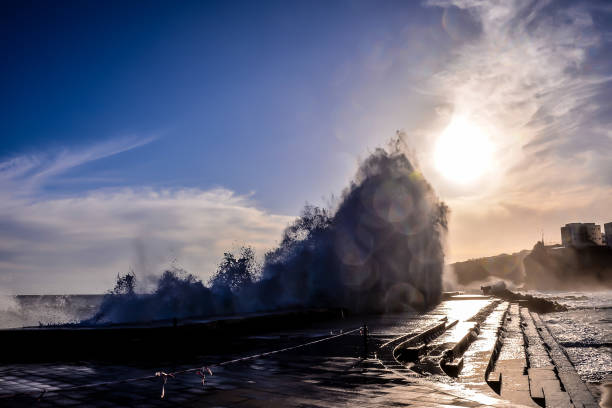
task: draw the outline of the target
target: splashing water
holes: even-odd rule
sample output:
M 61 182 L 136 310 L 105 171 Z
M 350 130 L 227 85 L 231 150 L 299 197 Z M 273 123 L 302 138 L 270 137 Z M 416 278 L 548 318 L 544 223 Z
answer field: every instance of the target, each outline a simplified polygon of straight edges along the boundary
M 103 295 L 0 295 L 0 328 L 13 328 L 27 326 L 50 325 L 63 324 L 73 322 L 78 322 L 92 315 L 98 308 L 102 301 Z
M 343 307 L 358 312 L 381 312 L 428 308 L 438 303 L 441 295 L 444 258 L 442 241 L 447 229 L 447 206 L 439 201 L 432 188 L 401 150 L 399 137 L 390 149 L 377 149 L 361 164 L 353 181 L 345 190 L 335 213 L 307 205 L 300 217 L 285 230 L 279 247 L 267 253 L 259 272 L 259 279 L 241 279 L 239 286 L 214 284 L 209 289 L 192 275 L 180 270 L 165 271 L 159 282 L 157 290 L 150 295 L 108 293 L 95 318 L 87 322 L 122 322 L 265 311 L 301 307 Z M 249 264 L 240 259 L 231 265 Z
M 324 216 L 307 212 L 285 232 L 281 245 L 267 256 L 259 289 L 263 296 L 255 298 L 264 302 L 271 298 L 277 306 L 286 307 L 294 304 L 312 306 L 341 306 L 357 311 L 377 311 L 401 310 L 407 307 L 427 307 L 437 303 L 441 292 L 441 278 L 444 260 L 441 242 L 441 237 L 446 228 L 446 207 L 438 202 L 432 189 L 400 151 L 390 153 L 378 148 L 361 166 L 355 180 L 346 191 L 335 215 L 327 220 Z M 303 221 L 311 219 L 316 220 L 310 224 Z

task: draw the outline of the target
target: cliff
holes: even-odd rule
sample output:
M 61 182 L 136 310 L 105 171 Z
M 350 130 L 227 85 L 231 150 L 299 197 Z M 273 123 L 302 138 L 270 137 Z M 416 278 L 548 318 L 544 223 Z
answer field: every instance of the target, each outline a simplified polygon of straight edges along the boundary
M 532 289 L 552 289 L 561 290 L 596 289 L 612 288 L 612 248 L 604 246 L 593 246 L 581 248 L 547 247 L 539 242 L 534 247 L 530 254 L 523 261 L 525 269 L 525 287 Z
M 581 248 L 548 247 L 538 242 L 531 251 L 525 250 L 512 254 L 504 254 L 465 261 L 451 264 L 456 278 L 457 284 L 464 287 L 471 287 L 500 279 L 518 286 L 523 286 L 527 289 L 570 290 L 612 289 L 612 248 L 603 246 L 593 246 Z
M 458 262 L 451 265 L 454 271 L 458 284 L 462 286 L 469 286 L 476 283 L 479 285 L 480 283 L 492 280 L 501 279 L 520 285 L 524 282 L 524 275 L 523 260 L 529 253 L 528 249 L 523 251 L 511 254 L 503 254 L 495 256 L 468 260 L 463 262 Z

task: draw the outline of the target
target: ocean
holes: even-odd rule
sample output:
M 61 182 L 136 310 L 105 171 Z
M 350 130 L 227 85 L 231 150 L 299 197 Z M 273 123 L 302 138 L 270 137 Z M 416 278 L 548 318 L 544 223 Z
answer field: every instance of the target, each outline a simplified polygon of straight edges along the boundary
M 610 382 L 612 374 L 612 291 L 588 292 L 551 292 L 531 291 L 527 293 L 557 301 L 569 308 L 567 312 L 545 314 L 541 315 L 555 338 L 561 344 L 583 380 L 590 383 L 602 383 L 607 377 Z
M 68 323 L 75 323 L 94 315 L 103 299 L 104 295 L 18 295 L 14 296 L 8 295 L 0 295 L 0 328 L 11 328 Z
M 542 315 L 552 333 L 565 350 L 583 380 L 590 383 L 600 383 L 612 377 L 612 291 L 598 292 L 552 292 L 530 291 L 531 294 L 551 299 L 563 304 L 569 308 L 568 312 L 553 313 Z M 16 296 L 0 295 L 0 328 L 9 328 L 67 323 L 74 323 L 93 316 L 101 302 L 104 295 L 34 295 Z

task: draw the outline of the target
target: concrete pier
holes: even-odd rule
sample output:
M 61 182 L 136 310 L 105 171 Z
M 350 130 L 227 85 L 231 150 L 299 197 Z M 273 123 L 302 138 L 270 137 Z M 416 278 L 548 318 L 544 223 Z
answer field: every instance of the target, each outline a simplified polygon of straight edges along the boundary
M 246 352 L 217 354 L 203 345 L 202 354 L 191 359 L 173 362 L 165 361 L 166 350 L 162 347 L 147 361 L 121 365 L 90 361 L 82 362 L 6 365 L 0 368 L 0 406 L 5 407 L 266 407 L 410 406 L 423 407 L 517 407 L 558 406 L 595 407 L 593 399 L 586 394 L 559 353 L 561 348 L 548 345 L 552 338 L 539 317 L 516 304 L 494 303 L 493 299 L 479 297 L 444 301 L 437 309 L 425 314 L 404 314 L 369 317 L 368 355 L 364 358 L 363 337 L 358 330 L 344 334 L 362 323 L 362 318 L 333 321 L 298 330 L 272 332 L 258 338 L 256 349 Z M 402 347 L 422 347 L 426 350 L 460 349 L 464 367 L 454 379 L 443 373 L 419 374 L 397 359 L 398 351 Z M 476 316 L 479 328 L 476 338 L 464 347 L 457 346 L 474 325 Z M 490 381 L 499 381 L 498 393 L 487 384 L 485 376 L 488 372 Z M 191 369 L 203 365 L 211 366 L 212 375 L 202 368 L 200 375 Z M 154 376 L 156 372 L 177 373 L 173 376 Z M 226 363 L 249 354 L 256 357 Z M 272 350 L 287 350 L 274 354 L 261 354 Z M 250 337 L 239 340 L 249 343 Z

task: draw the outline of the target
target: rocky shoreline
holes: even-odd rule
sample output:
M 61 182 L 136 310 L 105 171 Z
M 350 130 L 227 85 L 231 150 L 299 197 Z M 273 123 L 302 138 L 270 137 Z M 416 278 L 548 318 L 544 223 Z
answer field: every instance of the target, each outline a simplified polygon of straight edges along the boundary
M 528 294 L 523 294 L 510 291 L 505 286 L 504 282 L 493 285 L 480 287 L 485 295 L 491 295 L 510 302 L 520 302 L 532 312 L 541 313 L 563 312 L 568 310 L 566 307 L 554 301 Z

